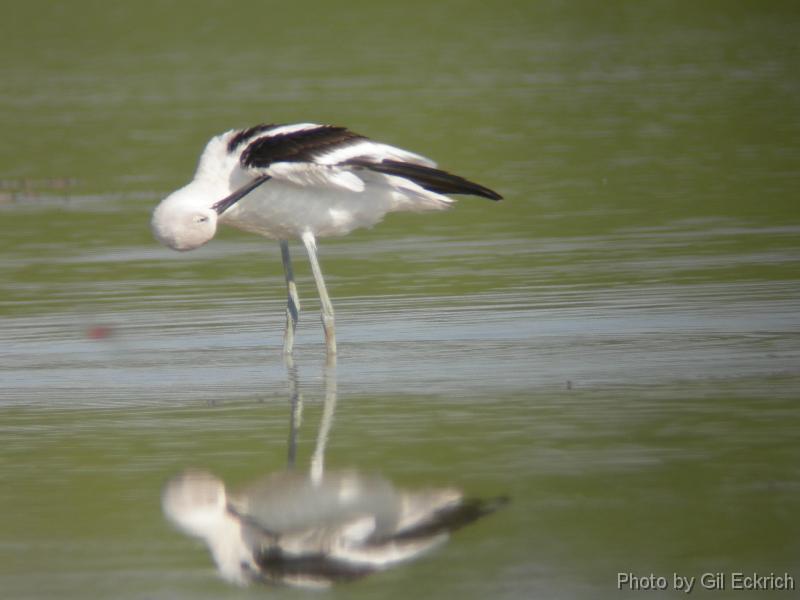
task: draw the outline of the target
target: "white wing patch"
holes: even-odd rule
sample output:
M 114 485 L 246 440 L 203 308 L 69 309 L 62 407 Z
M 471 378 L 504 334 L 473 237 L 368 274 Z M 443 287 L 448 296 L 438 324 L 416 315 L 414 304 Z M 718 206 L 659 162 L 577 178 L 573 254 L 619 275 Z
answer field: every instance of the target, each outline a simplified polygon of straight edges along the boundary
M 338 164 L 357 158 L 378 162 L 387 159 L 433 167 L 437 164 L 427 157 L 392 146 L 365 139 L 342 146 L 321 154 L 314 159 L 317 164 L 333 165 Z
M 394 197 L 396 202 L 401 205 L 408 204 L 409 207 L 416 207 L 417 210 L 422 209 L 444 209 L 455 203 L 455 199 L 449 197 L 426 189 L 414 182 L 404 178 L 391 175 L 378 175 L 392 188 Z M 410 208 L 411 211 L 416 208 Z
M 254 135 L 240 154 L 239 159 L 243 169 L 252 173 L 265 174 L 271 177 L 297 186 L 360 193 L 368 189 L 380 194 L 388 194 L 397 210 L 425 210 L 446 208 L 453 203 L 452 198 L 425 188 L 416 182 L 401 176 L 374 172 L 363 164 L 391 161 L 434 168 L 437 164 L 427 157 L 390 145 L 376 142 L 352 133 L 343 128 L 306 123 L 276 126 Z
M 353 192 L 364 192 L 365 182 L 354 172 L 331 165 L 326 165 L 304 162 L 277 162 L 262 171 L 274 178 L 290 182 L 300 186 L 334 187 Z
M 251 143 L 256 139 L 263 137 L 274 137 L 280 135 L 284 135 L 318 128 L 322 125 L 311 123 L 300 123 L 296 124 L 291 124 L 278 126 L 267 131 L 249 141 Z

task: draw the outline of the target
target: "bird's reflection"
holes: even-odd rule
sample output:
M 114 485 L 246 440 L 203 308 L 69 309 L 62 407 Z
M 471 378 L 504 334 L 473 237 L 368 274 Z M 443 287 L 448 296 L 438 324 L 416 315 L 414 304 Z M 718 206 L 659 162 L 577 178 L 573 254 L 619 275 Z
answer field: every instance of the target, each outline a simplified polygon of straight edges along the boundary
M 168 481 L 162 495 L 162 506 L 166 517 L 186 533 L 202 539 L 208 545 L 220 574 L 229 581 L 244 584 L 254 581 L 309 587 L 324 587 L 338 581 L 352 580 L 415 558 L 445 541 L 450 532 L 492 512 L 506 501 L 503 497 L 487 501 L 466 499 L 459 489 L 448 487 L 411 491 L 399 489 L 383 476 L 362 474 L 353 469 L 325 472 L 324 457 L 336 403 L 336 364 L 330 361 L 325 368 L 325 398 L 323 414 L 308 475 L 292 469 L 267 475 L 237 492 L 229 492 L 221 480 L 206 471 L 189 470 Z M 302 397 L 299 391 L 297 369 L 289 358 L 288 367 L 291 410 L 288 461 L 291 468 L 296 460 L 296 441 L 302 413 Z

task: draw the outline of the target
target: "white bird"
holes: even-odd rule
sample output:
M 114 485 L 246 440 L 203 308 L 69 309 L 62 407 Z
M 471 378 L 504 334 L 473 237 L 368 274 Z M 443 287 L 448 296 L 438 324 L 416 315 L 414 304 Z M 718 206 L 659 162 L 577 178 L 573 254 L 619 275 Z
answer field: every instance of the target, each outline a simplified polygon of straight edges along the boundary
M 288 291 L 284 353 L 291 354 L 300 307 L 289 252 L 288 240 L 300 239 L 306 248 L 321 302 L 323 326 L 328 354 L 336 354 L 334 314 L 317 258 L 317 238 L 346 235 L 357 228 L 374 226 L 389 212 L 443 210 L 455 201 L 446 194 L 470 194 L 498 201 L 502 197 L 492 190 L 437 168 L 433 160 L 402 149 L 376 142 L 338 126 L 303 123 L 288 125 L 261 124 L 247 129 L 228 131 L 211 139 L 202 153 L 193 181 L 164 199 L 154 210 L 151 224 L 155 237 L 166 246 L 181 251 L 191 250 L 211 241 L 220 222 L 279 241 Z
M 504 496 L 489 500 L 465 499 L 460 490 L 448 487 L 416 491 L 399 490 L 383 477 L 362 475 L 355 471 L 328 472 L 318 483 L 297 472 L 278 472 L 254 483 L 238 493 L 228 493 L 223 482 L 206 471 L 190 470 L 168 481 L 162 495 L 162 507 L 166 517 L 186 533 L 203 540 L 210 550 L 220 575 L 227 580 L 242 585 L 255 581 L 304 587 L 325 587 L 335 582 L 356 579 L 413 559 L 447 540 L 451 532 L 495 511 L 508 501 Z

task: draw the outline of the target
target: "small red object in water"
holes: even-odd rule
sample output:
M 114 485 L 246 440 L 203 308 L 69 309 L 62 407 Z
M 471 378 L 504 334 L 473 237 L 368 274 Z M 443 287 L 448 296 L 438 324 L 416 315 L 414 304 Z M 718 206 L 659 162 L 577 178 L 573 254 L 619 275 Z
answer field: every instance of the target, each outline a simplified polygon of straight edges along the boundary
M 89 339 L 96 340 L 105 339 L 111 336 L 112 332 L 111 327 L 103 325 L 95 325 L 89 327 L 86 332 Z

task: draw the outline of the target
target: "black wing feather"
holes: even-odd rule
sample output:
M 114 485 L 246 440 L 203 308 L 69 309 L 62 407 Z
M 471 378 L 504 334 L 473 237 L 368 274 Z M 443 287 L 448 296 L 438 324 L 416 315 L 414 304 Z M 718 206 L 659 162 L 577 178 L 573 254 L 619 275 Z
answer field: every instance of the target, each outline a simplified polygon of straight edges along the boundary
M 444 508 L 435 513 L 427 522 L 422 523 L 411 529 L 403 531 L 396 535 L 391 536 L 391 540 L 410 540 L 427 538 L 445 532 L 451 532 L 459 529 L 483 517 L 493 513 L 509 503 L 510 499 L 506 495 L 490 499 L 468 499 L 458 506 Z
M 232 137 L 228 145 L 228 152 L 236 152 L 242 144 L 248 144 L 241 153 L 239 160 L 242 166 L 252 168 L 266 168 L 276 162 L 314 162 L 317 157 L 337 148 L 368 139 L 341 126 L 323 125 L 270 136 L 269 131 L 281 126 L 272 124 L 262 124 L 240 131 Z M 378 161 L 355 157 L 340 164 L 365 168 L 375 172 L 405 178 L 432 192 L 443 194 L 466 194 L 479 196 L 498 201 L 503 197 L 493 190 L 461 177 L 442 170 L 418 164 L 388 159 Z
M 282 583 L 291 577 L 331 583 L 336 582 L 351 581 L 365 576 L 376 570 L 376 568 L 361 564 L 335 560 L 321 553 L 298 555 L 285 554 L 280 548 L 267 548 L 257 552 L 254 556 L 256 563 L 261 569 L 263 578 L 269 582 Z
M 346 163 L 384 174 L 402 177 L 410 180 L 427 190 L 443 194 L 469 194 L 484 197 L 495 201 L 503 199 L 501 195 L 490 189 L 461 177 L 442 170 L 417 164 L 385 159 L 380 162 L 373 162 L 362 159 L 351 159 Z
M 249 128 L 241 130 L 232 137 L 228 144 L 227 148 L 229 153 L 235 152 L 241 144 L 264 132 L 277 128 L 280 125 L 272 124 L 260 124 Z
M 242 153 L 240 161 L 244 167 L 265 168 L 276 162 L 313 162 L 316 157 L 334 148 L 359 141 L 365 138 L 342 127 L 325 125 L 277 135 L 259 137 L 249 144 Z

